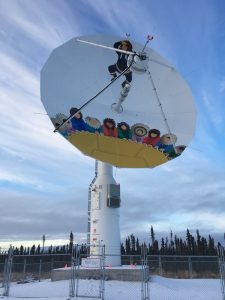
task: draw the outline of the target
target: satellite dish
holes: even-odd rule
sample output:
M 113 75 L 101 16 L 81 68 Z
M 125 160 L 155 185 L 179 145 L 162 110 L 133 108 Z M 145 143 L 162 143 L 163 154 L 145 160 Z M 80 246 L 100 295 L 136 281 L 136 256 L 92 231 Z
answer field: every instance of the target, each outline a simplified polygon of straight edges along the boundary
M 41 98 L 46 110 L 58 132 L 84 154 L 96 159 L 118 167 L 135 168 L 153 167 L 167 162 L 181 155 L 193 136 L 195 129 L 196 114 L 191 92 L 189 87 L 173 66 L 151 48 L 147 48 L 147 41 L 144 46 L 133 41 L 126 41 L 122 38 L 102 35 L 75 38 L 54 49 L 41 71 Z M 127 61 L 126 69 L 119 64 L 118 59 Z

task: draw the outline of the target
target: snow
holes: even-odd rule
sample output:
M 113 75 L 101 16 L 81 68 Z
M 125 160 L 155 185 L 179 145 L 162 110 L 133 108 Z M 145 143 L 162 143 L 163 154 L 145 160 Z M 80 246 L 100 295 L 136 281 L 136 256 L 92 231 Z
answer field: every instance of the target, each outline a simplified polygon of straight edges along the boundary
M 217 279 L 171 279 L 158 276 L 152 276 L 149 286 L 150 290 L 150 300 L 221 300 L 222 296 L 221 297 L 220 281 Z M 9 300 L 20 298 L 21 300 L 26 298 L 33 299 L 37 298 L 57 300 L 69 298 L 69 281 L 67 280 L 52 282 L 49 280 L 45 280 L 40 282 L 32 282 L 24 284 L 20 284 L 12 283 L 10 289 L 10 295 Z M 136 300 L 141 299 L 141 282 L 105 281 L 105 300 Z M 88 299 L 95 299 L 90 297 L 91 296 L 97 296 L 99 292 L 99 281 L 93 280 L 79 280 L 79 294 L 88 296 Z M 82 297 L 78 297 L 79 300 L 87 298 Z

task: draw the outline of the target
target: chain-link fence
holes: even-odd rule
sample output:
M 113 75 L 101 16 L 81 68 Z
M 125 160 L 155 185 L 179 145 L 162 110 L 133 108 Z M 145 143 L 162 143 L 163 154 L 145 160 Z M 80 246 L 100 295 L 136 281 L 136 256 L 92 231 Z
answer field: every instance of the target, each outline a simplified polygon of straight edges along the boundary
M 91 256 L 86 253 L 86 254 L 81 253 L 81 246 L 78 245 L 76 249 L 72 254 L 71 270 L 70 287 L 70 297 L 77 297 L 75 298 L 83 297 L 96 299 L 97 298 L 104 300 L 105 292 L 105 246 L 94 246 L 98 248 L 97 251 L 98 254 L 95 254 L 95 256 Z M 89 253 L 90 245 L 87 252 Z M 88 284 L 86 283 L 88 279 Z
M 22 283 L 33 280 L 39 281 L 43 279 L 51 278 L 51 271 L 54 269 L 63 268 L 71 264 L 71 255 L 50 255 L 26 255 L 22 256 L 18 255 L 14 255 L 12 270 L 12 281 L 18 281 Z
M 221 295 L 220 280 L 221 260 L 216 256 L 178 256 L 150 255 L 143 257 L 143 255 L 121 255 L 122 267 L 118 268 L 107 265 L 104 266 L 104 278 L 105 300 L 147 299 L 156 300 L 170 299 L 175 300 L 196 299 L 219 300 L 223 299 Z M 10 296 L 17 297 L 68 297 L 70 293 L 71 267 L 74 257 L 70 254 L 41 254 L 39 255 L 14 255 L 11 266 L 10 280 L 11 284 L 10 289 Z M 85 278 L 79 275 L 79 285 L 85 295 L 85 289 L 88 287 L 87 293 L 91 294 L 96 287 L 101 289 L 102 282 L 95 276 L 90 275 Z M 3 295 L 4 275 L 6 271 L 8 255 L 0 255 L 0 295 Z M 54 270 L 62 270 L 69 275 L 62 279 L 68 279 L 65 281 L 52 281 Z M 79 268 L 82 263 L 82 259 L 88 258 L 88 255 L 82 254 L 79 259 Z M 150 296 L 148 296 L 148 287 L 150 290 Z M 150 281 L 148 280 L 150 272 Z
M 60 295 L 63 297 L 68 297 L 68 288 L 63 290 L 56 287 L 48 284 L 51 280 L 52 270 L 56 269 L 63 268 L 70 266 L 71 262 L 71 254 L 58 254 L 50 255 L 52 254 L 29 255 L 13 255 L 13 259 L 11 264 L 8 263 L 9 254 L 0 255 L 0 296 L 10 296 L 22 298 L 37 297 L 44 297 L 48 298 L 50 296 L 52 297 Z M 33 283 L 40 283 L 38 290 L 35 289 Z M 8 285 L 8 293 L 6 293 L 6 288 Z M 10 293 L 9 290 L 9 285 L 10 287 Z
M 219 246 L 218 249 L 219 266 L 220 273 L 221 289 L 222 295 L 222 299 L 225 300 L 225 252 L 223 247 L 221 246 Z
M 165 256 L 157 255 L 148 256 L 148 264 L 150 268 L 152 275 L 160 275 L 165 277 L 174 278 L 185 279 L 208 278 L 219 278 L 218 257 L 216 256 L 175 256 L 169 255 L 171 256 L 163 255 Z

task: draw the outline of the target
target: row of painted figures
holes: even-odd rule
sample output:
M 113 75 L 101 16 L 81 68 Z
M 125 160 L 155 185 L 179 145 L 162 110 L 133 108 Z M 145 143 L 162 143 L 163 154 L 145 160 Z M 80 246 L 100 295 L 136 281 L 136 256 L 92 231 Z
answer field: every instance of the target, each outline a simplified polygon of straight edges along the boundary
M 182 145 L 178 146 L 175 146 L 177 139 L 176 135 L 169 133 L 162 135 L 158 129 L 151 129 L 146 125 L 141 123 L 137 123 L 131 126 L 125 122 L 121 122 L 116 125 L 115 121 L 110 118 L 105 118 L 102 125 L 98 119 L 88 116 L 84 120 L 81 112 L 75 113 L 79 110 L 76 108 L 71 108 L 70 113 L 72 115 L 74 115 L 72 119 L 59 128 L 59 132 L 65 137 L 68 138 L 72 134 L 79 131 L 87 131 L 91 133 L 100 134 L 107 136 L 123 139 L 133 140 L 134 142 L 146 144 L 158 149 L 166 154 L 170 158 L 174 158 L 178 156 L 185 150 L 186 146 Z M 55 127 L 56 127 L 63 123 L 68 117 L 60 113 L 55 116 L 57 117 L 51 119 Z

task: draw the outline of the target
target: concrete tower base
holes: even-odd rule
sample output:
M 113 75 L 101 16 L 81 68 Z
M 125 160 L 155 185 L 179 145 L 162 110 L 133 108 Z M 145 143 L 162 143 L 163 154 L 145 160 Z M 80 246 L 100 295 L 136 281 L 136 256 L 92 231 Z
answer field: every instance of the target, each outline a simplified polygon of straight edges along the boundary
M 143 279 L 143 271 L 144 273 L 143 267 L 139 266 L 124 266 L 120 267 L 104 268 L 104 275 L 107 280 L 129 281 L 142 281 Z M 84 269 L 80 268 L 80 269 L 74 271 L 78 273 L 79 274 L 75 274 L 75 277 L 79 277 L 79 279 L 100 279 L 102 275 L 102 270 L 100 269 Z M 69 268 L 63 269 L 53 269 L 51 275 L 51 281 L 67 280 L 71 279 L 71 269 Z M 145 270 L 147 267 L 147 273 L 150 269 L 146 266 L 145 266 Z

